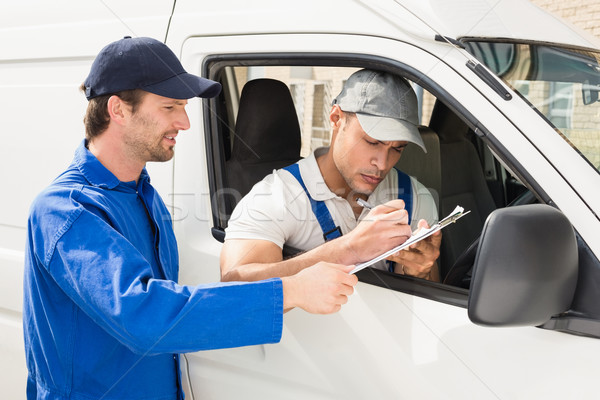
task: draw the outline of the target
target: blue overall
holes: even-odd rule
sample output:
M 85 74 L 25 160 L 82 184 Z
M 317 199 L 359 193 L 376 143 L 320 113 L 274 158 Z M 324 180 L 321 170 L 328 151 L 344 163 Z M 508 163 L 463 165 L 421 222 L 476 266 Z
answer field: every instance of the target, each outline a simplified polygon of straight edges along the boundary
M 81 142 L 70 167 L 36 198 L 32 206 L 28 226 L 28 242 L 25 255 L 23 322 L 26 362 L 28 369 L 27 398 L 31 400 L 101 399 L 108 400 L 182 400 L 179 353 L 202 350 L 279 342 L 282 332 L 283 296 L 281 279 L 256 282 L 213 283 L 190 286 L 178 284 L 179 256 L 169 211 L 153 187 L 144 169 L 137 182 L 121 182 Z

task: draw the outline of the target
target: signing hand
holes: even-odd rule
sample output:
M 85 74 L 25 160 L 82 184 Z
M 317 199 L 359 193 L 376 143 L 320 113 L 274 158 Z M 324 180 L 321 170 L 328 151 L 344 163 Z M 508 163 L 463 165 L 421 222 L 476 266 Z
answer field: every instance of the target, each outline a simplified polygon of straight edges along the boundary
M 404 207 L 404 202 L 401 200 L 393 200 L 373 208 L 365 218 L 349 233 L 337 239 L 330 242 L 329 246 L 336 246 L 337 253 L 341 253 L 345 256 L 340 260 L 348 264 L 353 264 L 365 261 L 375 257 L 382 253 L 403 243 L 411 236 L 411 230 L 408 224 L 408 214 Z

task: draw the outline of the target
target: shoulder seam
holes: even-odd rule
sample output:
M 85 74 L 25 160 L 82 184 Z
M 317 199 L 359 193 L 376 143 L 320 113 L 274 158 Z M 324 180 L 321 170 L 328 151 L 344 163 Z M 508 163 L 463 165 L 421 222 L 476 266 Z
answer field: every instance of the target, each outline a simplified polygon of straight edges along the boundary
M 47 269 L 49 267 L 49 263 L 53 256 L 58 242 L 63 235 L 70 229 L 76 219 L 80 216 L 83 211 L 81 207 L 76 209 L 72 212 L 64 223 L 57 231 L 52 238 L 49 248 L 45 255 L 44 261 L 44 265 Z M 80 192 L 78 190 L 74 190 L 71 192 L 75 195 Z

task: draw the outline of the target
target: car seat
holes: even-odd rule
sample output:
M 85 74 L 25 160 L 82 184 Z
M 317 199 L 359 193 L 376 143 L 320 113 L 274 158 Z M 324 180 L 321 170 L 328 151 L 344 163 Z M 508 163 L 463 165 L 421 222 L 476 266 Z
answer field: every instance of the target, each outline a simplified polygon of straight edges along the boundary
M 440 146 L 438 134 L 430 128 L 425 126 L 419 126 L 418 128 L 428 153 L 426 153 L 417 145 L 413 143 L 409 143 L 403 151 L 400 159 L 395 166 L 398 169 L 409 175 L 414 177 L 428 189 L 432 194 L 436 203 L 438 214 L 440 210 L 441 174 Z
M 435 106 L 431 118 L 430 127 L 439 134 L 440 143 L 441 177 L 441 185 L 440 206 L 441 216 L 447 215 L 458 205 L 471 212 L 460 221 L 444 229 L 441 247 L 440 266 L 440 274 L 443 279 L 456 260 L 480 234 L 487 217 L 496 207 L 494 200 L 489 190 L 475 146 L 467 138 L 469 128 L 458 116 L 442 103 L 438 101 Z
M 296 162 L 300 159 L 301 139 L 301 133 L 298 119 L 292 98 L 289 89 L 283 82 L 272 79 L 261 78 L 247 82 L 242 90 L 236 123 L 231 156 L 226 162 L 227 184 L 237 198 L 236 202 L 249 192 L 252 186 L 274 170 Z

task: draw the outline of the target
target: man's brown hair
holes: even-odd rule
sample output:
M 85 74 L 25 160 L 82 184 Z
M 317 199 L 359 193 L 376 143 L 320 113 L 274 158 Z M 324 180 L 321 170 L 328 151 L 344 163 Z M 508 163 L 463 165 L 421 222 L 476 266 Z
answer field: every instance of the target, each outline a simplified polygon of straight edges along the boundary
M 132 113 L 135 113 L 146 92 L 139 89 L 132 90 L 127 90 L 115 93 L 96 97 L 89 100 L 87 109 L 83 120 L 85 127 L 85 136 L 88 141 L 99 135 L 106 130 L 110 121 L 110 118 L 107 107 L 109 98 L 114 95 L 118 96 L 123 101 L 132 107 Z M 80 89 L 85 92 L 85 86 L 82 84 Z

